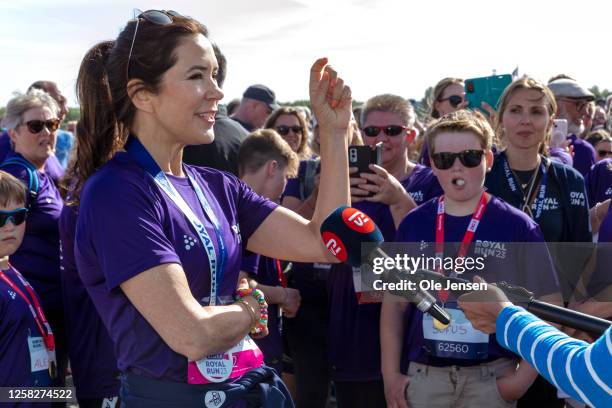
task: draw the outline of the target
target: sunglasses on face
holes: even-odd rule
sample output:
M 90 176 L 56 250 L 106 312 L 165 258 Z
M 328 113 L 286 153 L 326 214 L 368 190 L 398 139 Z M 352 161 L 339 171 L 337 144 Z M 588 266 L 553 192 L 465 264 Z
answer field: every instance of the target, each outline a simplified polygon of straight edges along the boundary
M 377 126 L 369 126 L 362 129 L 365 136 L 371 137 L 375 137 L 379 135 L 380 131 L 383 131 L 385 135 L 393 137 L 400 135 L 404 131 L 409 128 L 405 126 L 395 125 L 383 126 L 385 127 Z
M 608 155 L 612 156 L 612 152 L 611 151 L 603 150 L 598 150 L 597 152 L 600 157 L 604 158 L 608 156 Z
M 464 99 L 462 96 L 458 95 L 450 95 L 449 97 L 441 99 L 439 99 L 439 102 L 443 102 L 448 100 L 449 104 L 454 108 L 458 107 L 462 102 L 463 104 Z
M 129 80 L 129 76 L 130 62 L 132 53 L 134 46 L 139 25 L 141 18 L 149 22 L 157 25 L 164 26 L 169 25 L 173 23 L 175 17 L 182 17 L 180 14 L 172 10 L 149 10 L 142 12 L 136 17 L 136 25 L 128 57 L 127 66 L 128 78 Z
M 10 220 L 15 226 L 22 224 L 26 219 L 28 210 L 25 208 L 20 208 L 10 211 L 0 211 L 0 228 L 4 227 Z
M 301 134 L 303 130 L 303 127 L 299 126 L 290 126 L 280 125 L 275 128 L 278 133 L 282 136 L 284 136 L 288 135 L 291 130 L 295 135 L 300 134 Z
M 446 170 L 452 167 L 456 158 L 459 158 L 462 165 L 468 168 L 473 168 L 480 165 L 484 151 L 482 150 L 466 150 L 457 153 L 445 152 L 435 153 L 431 155 L 433 161 L 436 167 L 441 170 Z
M 56 119 L 50 119 L 45 121 L 41 120 L 31 120 L 23 123 L 28 129 L 31 133 L 36 134 L 42 131 L 45 127 L 52 133 L 58 129 L 60 123 L 59 119 L 55 118 Z

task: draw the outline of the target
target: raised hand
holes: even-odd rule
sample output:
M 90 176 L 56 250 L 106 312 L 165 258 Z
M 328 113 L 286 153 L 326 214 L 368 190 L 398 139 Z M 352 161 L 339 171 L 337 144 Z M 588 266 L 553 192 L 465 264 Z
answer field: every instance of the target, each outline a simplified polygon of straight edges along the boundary
M 344 130 L 348 128 L 352 110 L 352 103 L 351 90 L 338 75 L 335 69 L 327 64 L 327 58 L 322 58 L 315 61 L 310 72 L 310 84 L 309 86 L 311 105 L 321 131 L 321 137 L 324 137 L 339 130 Z

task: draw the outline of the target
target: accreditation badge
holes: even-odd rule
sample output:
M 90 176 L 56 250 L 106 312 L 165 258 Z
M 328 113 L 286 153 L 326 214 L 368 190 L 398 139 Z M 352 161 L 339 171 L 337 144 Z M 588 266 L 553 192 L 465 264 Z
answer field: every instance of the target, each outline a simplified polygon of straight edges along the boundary
M 31 368 L 31 374 L 34 386 L 51 386 L 51 367 L 54 371 L 53 373 L 57 378 L 57 372 L 55 358 L 55 353 L 52 353 L 47 350 L 43 337 L 36 337 L 28 336 L 28 347 L 30 356 Z

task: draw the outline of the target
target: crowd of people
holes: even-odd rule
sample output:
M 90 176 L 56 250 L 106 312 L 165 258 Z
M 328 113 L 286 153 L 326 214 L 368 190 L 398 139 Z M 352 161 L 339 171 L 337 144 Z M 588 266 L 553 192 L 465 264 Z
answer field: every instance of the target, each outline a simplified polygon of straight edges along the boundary
M 71 375 L 80 407 L 349 407 L 547 407 L 612 405 L 612 344 L 610 329 L 601 337 L 564 327 L 552 327 L 512 304 L 492 286 L 497 301 L 486 303 L 442 291 L 434 295 L 452 317 L 449 329 L 394 292 L 371 296 L 360 288 L 360 269 L 340 262 L 329 252 L 318 231 L 327 215 L 341 205 L 353 206 L 375 222 L 387 242 L 416 243 L 423 254 L 464 258 L 483 245 L 501 245 L 505 250 L 487 257 L 479 278 L 467 271 L 463 277 L 522 285 L 541 300 L 603 318 L 611 318 L 612 212 L 612 97 L 601 101 L 570 75 L 556 75 L 546 83 L 528 76 L 513 79 L 495 106 L 469 107 L 462 78 L 443 78 L 434 88 L 429 118 L 418 118 L 411 101 L 394 94 L 374 95 L 354 110 L 350 88 L 324 57 L 310 67 L 310 106 L 281 106 L 269 86 L 252 84 L 233 107 L 221 104 L 228 61 L 200 22 L 171 11 L 148 10 L 128 22 L 115 40 L 97 43 L 84 55 L 76 83 L 81 116 L 70 132 L 61 128 L 67 112 L 66 99 L 52 80 L 38 81 L 7 103 L 0 139 L 0 387 L 63 387 Z M 382 146 L 380 161 L 364 173 L 349 165 L 348 146 Z M 568 133 L 556 134 L 555 119 L 565 119 Z M 16 406 L 45 406 L 24 400 Z

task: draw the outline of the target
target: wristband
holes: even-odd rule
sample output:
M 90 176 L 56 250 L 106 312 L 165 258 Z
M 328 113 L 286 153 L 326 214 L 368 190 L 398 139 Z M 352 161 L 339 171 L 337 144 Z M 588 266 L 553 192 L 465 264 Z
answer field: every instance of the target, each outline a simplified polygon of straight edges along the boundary
M 242 308 L 244 309 L 248 312 L 251 317 L 251 327 L 254 327 L 258 321 L 257 316 L 256 318 L 256 313 L 253 307 L 248 304 L 244 299 L 239 299 L 235 302 L 239 305 L 244 307 Z
M 258 289 L 237 289 L 235 296 L 236 300 L 241 300 L 244 302 L 244 298 L 248 296 L 252 296 L 258 303 L 260 307 L 260 319 L 251 330 L 251 334 L 258 334 L 262 332 L 267 326 L 268 320 L 268 313 L 267 304 L 264 295 L 262 291 Z

